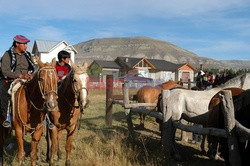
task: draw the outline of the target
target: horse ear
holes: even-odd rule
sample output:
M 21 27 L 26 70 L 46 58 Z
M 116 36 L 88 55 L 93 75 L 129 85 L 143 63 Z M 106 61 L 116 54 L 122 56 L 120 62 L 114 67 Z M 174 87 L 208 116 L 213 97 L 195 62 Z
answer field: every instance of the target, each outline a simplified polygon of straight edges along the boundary
M 44 64 L 37 55 L 36 57 L 38 66 L 41 67 L 45 66 L 44 65 Z
M 86 70 L 87 70 L 88 65 L 88 61 L 86 61 L 88 60 L 84 61 L 83 65 L 83 69 Z
M 56 58 L 53 58 L 52 61 L 52 66 L 54 66 L 55 68 L 56 64 Z
M 71 67 L 72 65 L 73 70 L 76 70 L 77 66 L 75 65 L 71 59 L 69 59 L 70 61 Z

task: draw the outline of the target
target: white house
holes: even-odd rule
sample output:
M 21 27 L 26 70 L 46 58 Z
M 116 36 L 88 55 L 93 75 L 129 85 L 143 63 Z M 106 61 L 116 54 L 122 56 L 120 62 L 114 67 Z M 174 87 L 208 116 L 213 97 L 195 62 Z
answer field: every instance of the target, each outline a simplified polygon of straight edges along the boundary
M 67 44 L 64 40 L 60 41 L 41 40 L 40 40 L 35 40 L 32 51 L 32 54 L 36 55 L 34 56 L 39 56 L 42 62 L 51 62 L 54 57 L 58 58 L 57 57 L 57 55 L 61 50 L 65 50 L 67 51 L 71 54 L 71 58 L 74 63 L 75 59 L 75 56 L 77 53 L 76 49 L 71 45 Z

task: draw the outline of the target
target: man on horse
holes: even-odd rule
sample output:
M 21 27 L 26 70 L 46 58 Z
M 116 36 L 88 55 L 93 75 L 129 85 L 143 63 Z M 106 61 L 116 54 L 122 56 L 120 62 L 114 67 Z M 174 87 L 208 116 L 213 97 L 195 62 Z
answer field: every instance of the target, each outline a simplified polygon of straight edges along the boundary
M 16 35 L 13 39 L 14 40 L 12 45 L 9 50 L 6 51 L 2 57 L 0 67 L 1 65 L 0 80 L 0 104 L 1 102 L 0 110 L 1 114 L 6 118 L 2 125 L 7 128 L 11 127 L 11 120 L 10 115 L 7 111 L 8 107 L 8 101 L 10 97 L 8 93 L 8 89 L 10 88 L 10 84 L 16 79 L 18 78 L 23 79 L 31 79 L 32 75 L 31 75 L 35 68 L 35 65 L 31 57 L 31 54 L 27 51 L 27 43 L 31 41 L 30 40 L 24 36 L 20 35 Z

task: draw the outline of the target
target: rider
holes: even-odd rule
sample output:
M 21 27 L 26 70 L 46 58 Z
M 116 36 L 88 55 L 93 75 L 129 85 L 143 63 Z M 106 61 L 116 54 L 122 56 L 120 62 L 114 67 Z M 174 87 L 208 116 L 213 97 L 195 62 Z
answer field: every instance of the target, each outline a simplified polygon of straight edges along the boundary
M 11 127 L 11 119 L 7 112 L 8 106 L 8 101 L 10 97 L 8 93 L 8 88 L 9 90 L 10 85 L 14 80 L 18 78 L 23 79 L 31 79 L 33 75 L 31 75 L 35 68 L 35 65 L 31 57 L 31 55 L 27 50 L 26 52 L 27 47 L 27 43 L 31 41 L 30 40 L 24 36 L 20 35 L 16 35 L 13 39 L 14 40 L 12 45 L 9 50 L 6 51 L 2 57 L 1 60 L 0 67 L 1 65 L 0 80 L 0 104 L 1 102 L 0 113 L 7 119 L 3 122 L 3 126 L 7 128 Z
M 70 57 L 70 53 L 64 50 L 63 50 L 59 52 L 58 55 L 58 60 L 56 64 L 56 70 L 58 75 L 59 81 L 59 82 L 64 79 L 69 72 L 70 72 L 71 68 L 71 66 L 69 64 Z

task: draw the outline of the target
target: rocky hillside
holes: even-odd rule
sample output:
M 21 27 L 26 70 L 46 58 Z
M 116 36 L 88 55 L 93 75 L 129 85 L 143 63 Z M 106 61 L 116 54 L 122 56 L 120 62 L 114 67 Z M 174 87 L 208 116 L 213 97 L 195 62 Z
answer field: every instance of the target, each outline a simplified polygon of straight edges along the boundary
M 146 57 L 152 59 L 164 59 L 164 60 L 179 64 L 182 63 L 188 63 L 198 68 L 200 64 L 204 64 L 204 68 L 216 68 L 220 67 L 220 69 L 229 68 L 235 69 L 246 68 L 250 68 L 250 61 L 219 61 L 212 59 L 199 56 L 187 50 L 181 48 L 175 45 L 168 42 L 164 41 L 157 40 L 145 37 L 136 37 L 132 38 L 111 38 L 95 39 L 84 42 L 79 43 L 74 46 L 78 52 L 75 61 L 80 64 L 84 59 L 88 59 L 91 63 L 94 60 L 114 60 L 117 56 L 138 57 Z

